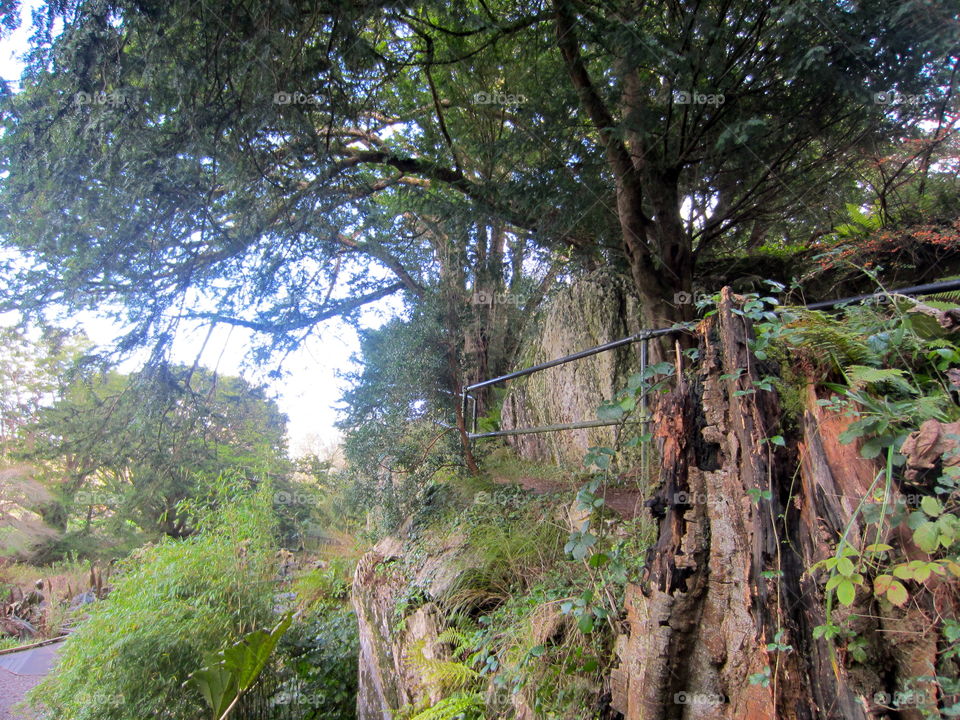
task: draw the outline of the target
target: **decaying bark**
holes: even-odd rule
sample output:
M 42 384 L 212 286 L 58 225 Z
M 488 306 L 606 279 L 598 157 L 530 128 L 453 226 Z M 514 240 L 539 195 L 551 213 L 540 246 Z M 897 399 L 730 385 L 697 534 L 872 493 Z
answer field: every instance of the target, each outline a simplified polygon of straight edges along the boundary
M 821 407 L 811 381 L 800 443 L 781 447 L 768 439 L 780 433 L 777 394 L 757 389 L 753 383 L 768 373 L 749 352 L 750 321 L 734 312 L 734 299 L 728 289 L 723 292 L 718 313 L 698 326 L 700 361 L 696 372 L 679 376 L 676 388 L 659 402 L 652 420 L 662 462 L 661 483 L 655 503 L 666 507 L 657 544 L 651 549 L 645 579 L 627 592 L 627 632 L 616 646 L 622 664 L 612 674 L 613 705 L 629 720 L 669 720 L 675 718 L 785 718 L 854 720 L 885 716 L 886 710 L 874 700 L 895 691 L 904 678 L 931 673 L 936 647 L 930 635 L 916 630 L 926 612 L 919 601 L 906 611 L 894 608 L 883 613 L 863 591 L 852 609 L 834 609 L 834 622 L 853 611 L 858 614 L 856 629 L 870 639 L 868 663 L 850 664 L 829 640 L 813 638 L 813 629 L 826 621 L 823 577 L 804 570 L 833 553 L 842 535 L 861 548 L 862 525 L 856 520 L 857 506 L 873 484 L 881 468 L 860 456 L 857 444 L 843 445 L 836 439 L 851 421 Z M 919 718 L 918 710 L 901 711 L 889 717 Z M 910 629 L 912 636 L 885 637 Z

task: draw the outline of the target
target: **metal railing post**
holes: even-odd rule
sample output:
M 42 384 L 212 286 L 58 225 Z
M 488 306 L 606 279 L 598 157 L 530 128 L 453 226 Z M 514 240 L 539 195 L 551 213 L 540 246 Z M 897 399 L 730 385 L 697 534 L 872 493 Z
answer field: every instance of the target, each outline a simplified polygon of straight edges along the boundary
M 648 424 L 647 417 L 648 401 L 646 389 L 641 384 L 641 435 L 645 435 Z M 644 338 L 641 342 L 640 347 L 640 369 L 641 377 L 645 376 L 648 360 L 648 339 Z M 644 479 L 647 477 L 647 443 L 644 441 L 640 443 L 640 456 L 641 472 Z

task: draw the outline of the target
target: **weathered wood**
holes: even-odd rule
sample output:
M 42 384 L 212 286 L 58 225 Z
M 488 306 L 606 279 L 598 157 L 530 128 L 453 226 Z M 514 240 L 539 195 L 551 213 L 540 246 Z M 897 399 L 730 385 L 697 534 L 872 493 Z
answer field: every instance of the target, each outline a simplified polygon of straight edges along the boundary
M 824 640 L 812 640 L 813 628 L 825 621 L 822 587 L 804 569 L 830 554 L 875 476 L 876 466 L 860 457 L 856 446 L 841 446 L 837 440 L 845 422 L 823 411 L 812 394 L 799 448 L 778 447 L 767 440 L 779 432 L 780 413 L 776 394 L 756 389 L 755 382 L 767 373 L 749 351 L 750 321 L 734 311 L 735 297 L 723 290 L 717 314 L 698 327 L 700 362 L 695 374 L 679 378 L 676 387 L 655 407 L 652 423 L 662 462 L 657 505 L 666 508 L 643 582 L 626 593 L 628 634 L 617 643 L 622 663 L 613 673 L 614 705 L 629 720 L 692 718 L 736 718 L 865 719 L 871 708 L 871 678 L 850 678 Z M 789 653 L 766 649 L 774 641 L 793 647 Z M 770 683 L 749 681 L 770 667 Z M 851 539 L 858 543 L 860 528 L 854 523 Z

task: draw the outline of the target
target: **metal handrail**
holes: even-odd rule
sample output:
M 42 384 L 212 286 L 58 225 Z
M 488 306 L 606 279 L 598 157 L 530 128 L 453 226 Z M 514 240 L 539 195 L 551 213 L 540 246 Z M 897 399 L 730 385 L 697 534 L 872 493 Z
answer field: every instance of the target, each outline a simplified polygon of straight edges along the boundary
M 578 422 L 529 428 L 476 433 L 477 411 L 476 398 L 469 392 L 478 389 L 528 375 L 563 364 L 641 341 L 641 374 L 646 369 L 647 359 L 647 343 L 650 339 L 688 331 L 686 327 L 680 326 L 675 327 L 643 330 L 630 336 L 596 346 L 549 361 L 467 386 L 462 391 L 461 411 L 466 423 L 468 398 L 473 403 L 472 407 L 470 431 L 465 434 L 469 440 L 518 435 L 616 425 L 620 421 L 612 420 L 608 421 L 600 420 Z M 646 409 L 646 393 L 641 396 L 642 409 Z
M 464 387 L 461 394 L 461 411 L 466 425 L 468 399 L 473 402 L 471 417 L 471 431 L 466 433 L 468 440 L 476 439 L 615 425 L 620 421 L 586 421 L 529 428 L 521 428 L 483 433 L 476 433 L 477 412 L 477 402 L 471 391 L 497 384 L 596 354 L 641 341 L 641 373 L 645 370 L 647 362 L 647 340 L 686 331 L 681 325 L 675 327 L 643 330 L 630 336 L 609 342 L 549 361 Z M 847 297 L 833 300 L 808 303 L 802 306 L 809 310 L 827 309 L 849 304 L 887 297 L 891 295 L 921 295 L 956 290 L 960 290 L 960 279 L 907 287 L 889 291 Z M 646 402 L 646 393 L 641 393 L 642 412 L 645 416 Z
M 854 296 L 833 300 L 806 304 L 804 307 L 809 310 L 825 309 L 868 300 L 883 298 L 893 294 L 902 295 L 922 295 L 955 290 L 960 290 L 960 279 L 907 287 L 895 290 Z
M 649 330 L 643 330 L 633 335 L 590 348 L 553 360 L 516 371 L 494 378 L 467 386 L 463 390 L 467 392 L 530 374 L 562 364 L 640 341 L 684 331 L 683 326 Z

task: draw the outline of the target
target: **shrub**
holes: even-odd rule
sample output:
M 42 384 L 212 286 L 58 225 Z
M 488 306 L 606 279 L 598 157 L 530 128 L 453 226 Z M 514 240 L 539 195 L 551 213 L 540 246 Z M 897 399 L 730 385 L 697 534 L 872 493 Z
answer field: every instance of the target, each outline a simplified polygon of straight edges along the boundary
M 218 489 L 217 511 L 204 513 L 198 518 L 199 534 L 185 540 L 165 540 L 137 551 L 123 563 L 115 588 L 105 601 L 94 606 L 90 617 L 64 644 L 56 670 L 29 695 L 31 703 L 45 705 L 50 720 L 140 720 L 145 717 L 181 720 L 200 716 L 205 707 L 197 690 L 182 686 L 189 673 L 201 667 L 205 656 L 220 649 L 254 628 L 268 628 L 275 622 L 271 584 L 274 522 L 271 506 L 272 490 L 267 483 L 254 491 L 223 483 Z
M 294 626 L 282 642 L 280 650 L 283 662 L 296 673 L 302 720 L 333 718 L 352 720 L 356 717 L 356 699 L 358 684 L 358 665 L 359 643 L 357 620 L 353 612 L 341 607 L 308 618 L 304 623 Z

